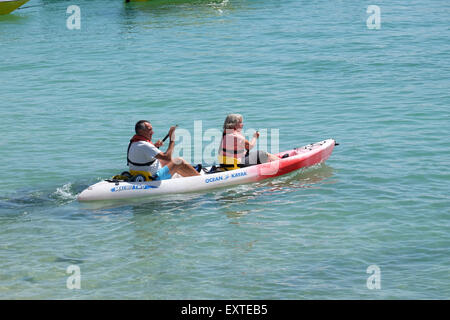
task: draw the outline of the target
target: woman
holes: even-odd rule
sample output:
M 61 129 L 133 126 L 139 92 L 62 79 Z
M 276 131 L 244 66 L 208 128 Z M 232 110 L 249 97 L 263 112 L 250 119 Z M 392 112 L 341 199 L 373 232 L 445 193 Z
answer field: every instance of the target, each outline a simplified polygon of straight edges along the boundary
M 223 127 L 223 135 L 219 150 L 219 161 L 222 166 L 232 169 L 238 169 L 239 164 L 250 165 L 258 164 L 273 161 L 279 160 L 280 158 L 265 151 L 259 150 L 250 151 L 256 144 L 256 142 L 259 137 L 259 132 L 255 132 L 251 141 L 246 140 L 242 133 L 243 123 L 243 117 L 239 114 L 229 114 L 226 118 Z

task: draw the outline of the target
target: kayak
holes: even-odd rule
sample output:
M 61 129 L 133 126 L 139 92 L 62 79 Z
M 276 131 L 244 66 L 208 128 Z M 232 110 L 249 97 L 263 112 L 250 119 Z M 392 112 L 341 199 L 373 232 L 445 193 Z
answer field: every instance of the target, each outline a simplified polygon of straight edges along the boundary
M 208 173 L 202 170 L 200 176 L 174 178 L 165 180 L 142 182 L 129 182 L 114 180 L 105 180 L 97 183 L 82 191 L 77 197 L 80 202 L 144 198 L 172 194 L 207 191 L 213 189 L 254 182 L 287 174 L 293 171 L 318 164 L 327 160 L 331 154 L 336 144 L 334 139 L 328 139 L 320 142 L 286 151 L 276 154 L 280 160 L 233 170 L 213 173 Z
M 97 183 L 82 191 L 77 197 L 78 201 L 82 202 L 126 199 L 145 198 L 170 194 L 175 194 L 208 191 L 213 189 L 255 182 L 287 174 L 293 171 L 318 164 L 327 160 L 331 154 L 336 143 L 333 139 L 326 140 L 290 150 L 278 153 L 280 160 L 246 167 L 234 170 L 209 173 L 207 167 L 206 171 L 201 171 L 201 176 L 183 177 L 157 181 L 139 182 L 130 182 L 114 180 L 105 180 Z
M 30 0 L 0 0 L 0 15 L 3 15 L 8 14 L 15 10 L 21 6 L 29 1 Z

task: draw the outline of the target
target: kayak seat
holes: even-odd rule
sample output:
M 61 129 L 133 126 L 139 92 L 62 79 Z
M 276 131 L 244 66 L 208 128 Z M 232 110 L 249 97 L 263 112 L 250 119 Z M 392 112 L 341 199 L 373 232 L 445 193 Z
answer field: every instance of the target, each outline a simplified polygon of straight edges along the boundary
M 145 182 L 140 180 L 138 176 L 140 176 L 144 177 L 145 181 L 152 181 L 154 180 L 150 173 L 151 172 L 144 171 L 140 171 L 130 170 L 131 178 L 129 179 L 130 181 Z
M 205 173 L 206 174 L 211 174 L 220 172 L 224 172 L 226 170 L 222 169 L 224 168 L 218 167 L 215 165 L 213 165 L 209 170 L 205 168 L 203 168 L 203 170 Z
M 132 175 L 127 171 L 125 171 L 120 174 L 114 176 L 110 179 L 108 180 L 117 181 L 129 181 L 130 178 L 131 180 Z

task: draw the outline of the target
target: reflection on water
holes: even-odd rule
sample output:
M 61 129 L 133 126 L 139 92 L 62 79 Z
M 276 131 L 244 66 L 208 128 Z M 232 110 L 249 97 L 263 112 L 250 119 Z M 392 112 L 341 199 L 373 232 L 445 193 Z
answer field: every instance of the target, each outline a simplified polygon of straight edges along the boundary
M 220 202 L 231 202 L 236 203 L 236 196 L 239 195 L 240 199 L 239 201 L 246 202 L 247 200 L 255 198 L 261 195 L 275 195 L 295 191 L 296 189 L 309 188 L 319 188 L 318 184 L 333 175 L 333 168 L 325 164 L 322 164 L 308 168 L 303 169 L 282 177 L 277 177 L 255 184 L 241 186 L 230 190 L 225 191 L 217 196 L 216 200 Z M 330 180 L 325 183 L 335 183 Z
M 17 23 L 19 24 L 25 22 L 30 18 L 25 15 L 21 15 L 16 13 L 21 11 L 20 10 L 16 10 L 14 14 L 0 15 L 0 21 L 3 23 Z M 3 27 L 0 31 L 5 28 Z
M 127 32 L 132 32 L 135 26 L 140 26 L 155 28 L 171 28 L 177 25 L 199 25 L 212 21 L 207 18 L 224 15 L 229 11 L 237 9 L 236 3 L 232 5 L 228 0 L 174 0 L 170 1 L 162 0 L 139 2 L 126 3 L 123 7 L 122 15 L 124 19 L 123 25 L 127 27 Z
M 164 195 L 156 197 L 128 199 L 124 199 L 79 203 L 82 209 L 91 210 L 109 209 L 125 207 L 131 208 L 131 209 L 139 214 L 143 211 L 146 213 L 157 213 L 162 211 L 170 213 L 176 210 L 188 209 L 196 205 L 201 198 L 206 195 L 199 193 L 193 193 L 191 194 L 176 194 Z
M 220 209 L 227 217 L 232 219 L 232 223 L 239 224 L 235 218 L 240 218 L 250 213 L 255 213 L 259 211 L 264 211 L 264 209 L 257 209 L 253 207 L 249 210 L 243 208 L 249 201 L 257 199 L 263 196 L 270 196 L 270 203 L 277 202 L 277 197 L 287 193 L 294 192 L 299 189 L 312 188 L 320 188 L 320 184 L 329 183 L 336 183 L 333 181 L 325 180 L 333 176 L 333 168 L 324 164 L 320 164 L 315 166 L 300 170 L 282 177 L 278 177 L 255 184 L 243 185 L 217 193 L 215 199 L 220 205 Z M 286 199 L 278 200 L 281 204 L 286 203 Z
M 19 35 L 10 31 L 14 28 L 23 28 L 30 19 L 30 17 L 26 15 L 14 13 L 15 14 L 0 15 L 0 43 L 4 44 L 9 42 L 18 41 L 21 39 Z
M 169 8 L 174 8 L 182 6 L 185 7 L 218 7 L 231 6 L 230 0 L 150 0 L 148 1 L 133 1 L 125 4 L 125 9 L 130 9 L 147 10 Z
M 272 180 L 266 183 L 267 189 L 263 192 L 266 193 L 287 192 L 291 192 L 299 188 L 319 188 L 319 183 L 333 175 L 333 168 L 324 164 L 323 164 L 316 167 L 312 167 L 296 173 L 292 176 L 290 176 L 276 180 Z M 325 183 L 336 183 L 333 181 L 328 181 Z

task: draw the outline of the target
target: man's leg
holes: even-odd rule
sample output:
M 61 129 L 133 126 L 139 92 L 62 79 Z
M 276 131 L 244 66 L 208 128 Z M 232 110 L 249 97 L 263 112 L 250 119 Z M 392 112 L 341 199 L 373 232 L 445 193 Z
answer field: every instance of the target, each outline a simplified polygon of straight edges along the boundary
M 169 171 L 172 176 L 176 173 L 180 174 L 180 175 L 185 177 L 192 176 L 196 176 L 200 175 L 192 166 L 183 159 L 181 158 L 176 158 L 166 164 L 168 165 Z

